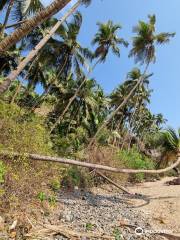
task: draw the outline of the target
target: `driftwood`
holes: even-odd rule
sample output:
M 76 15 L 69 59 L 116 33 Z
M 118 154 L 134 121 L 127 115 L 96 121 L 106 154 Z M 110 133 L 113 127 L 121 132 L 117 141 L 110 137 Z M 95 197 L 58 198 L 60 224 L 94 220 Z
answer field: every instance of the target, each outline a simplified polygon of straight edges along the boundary
M 45 225 L 40 228 L 38 228 L 34 229 L 31 233 L 27 234 L 25 237 L 32 239 L 44 239 L 44 237 L 51 236 L 53 236 L 59 234 L 69 239 L 90 238 L 88 239 L 106 239 L 110 240 L 111 239 L 115 239 L 114 237 L 107 235 L 103 233 L 89 232 L 77 232 L 66 227 L 67 226 L 61 225 L 56 226 L 54 225 Z
M 91 169 L 103 170 L 106 171 L 118 173 L 127 173 L 125 174 L 138 173 L 157 174 L 167 172 L 178 166 L 180 163 L 180 152 L 177 157 L 177 161 L 170 166 L 163 169 L 154 170 L 136 169 L 126 169 L 116 168 L 108 166 L 97 164 L 90 163 L 81 161 L 76 161 L 78 160 L 64 158 L 58 157 L 47 156 L 35 154 L 26 153 L 24 154 L 16 153 L 14 152 L 4 151 L 0 153 L 1 156 L 9 156 L 14 157 L 25 156 L 32 160 L 42 161 L 49 162 L 49 161 L 52 162 L 60 163 L 69 165 L 73 165 Z

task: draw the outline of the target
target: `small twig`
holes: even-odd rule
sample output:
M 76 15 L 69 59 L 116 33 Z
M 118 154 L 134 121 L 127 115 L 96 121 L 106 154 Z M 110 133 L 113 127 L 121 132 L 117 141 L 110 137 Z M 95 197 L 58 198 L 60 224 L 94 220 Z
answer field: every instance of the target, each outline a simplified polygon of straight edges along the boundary
M 28 217 L 27 215 L 26 217 L 27 219 L 32 228 L 36 229 L 35 228 L 35 226 L 34 225 Z

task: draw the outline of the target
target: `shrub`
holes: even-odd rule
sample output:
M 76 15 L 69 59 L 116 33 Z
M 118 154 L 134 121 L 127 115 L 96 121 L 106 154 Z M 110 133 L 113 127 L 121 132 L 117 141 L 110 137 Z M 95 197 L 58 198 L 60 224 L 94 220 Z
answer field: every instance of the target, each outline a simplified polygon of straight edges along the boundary
M 61 187 L 60 180 L 58 177 L 57 179 L 53 179 L 50 184 L 51 189 L 55 192 L 58 192 L 56 191 L 60 190 Z
M 39 192 L 37 196 L 38 199 L 41 203 L 47 199 L 46 194 L 43 192 Z
M 3 157 L 0 166 L 0 180 L 4 179 L 3 188 L 3 194 L 1 194 L 1 204 L 6 204 L 6 210 L 17 207 L 23 207 L 23 202 L 27 204 L 32 202 L 32 200 L 37 199 L 38 192 L 43 191 L 48 192 L 47 187 L 52 180 L 59 177 L 59 171 L 60 167 L 59 164 L 41 162 L 39 161 L 30 161 L 24 153 L 35 153 L 47 155 L 54 155 L 52 148 L 52 144 L 44 124 L 43 118 L 27 112 L 14 105 L 7 104 L 0 101 L 0 145 L 2 150 L 6 150 L 23 153 L 21 157 Z M 6 174 L 4 175 L 4 165 L 6 165 Z
M 137 149 L 138 148 L 133 147 L 133 148 L 128 151 L 129 150 L 123 150 L 118 153 L 118 155 L 119 159 L 123 162 L 126 167 L 134 169 L 154 169 L 155 167 L 155 165 L 153 161 L 149 158 L 141 154 Z M 135 174 L 133 178 L 130 179 L 132 180 L 141 181 L 144 179 L 145 175 L 146 174 L 140 173 L 136 174 Z
M 62 180 L 62 185 L 66 187 L 71 188 L 75 186 L 81 187 L 83 188 L 91 185 L 92 184 L 92 180 L 90 175 L 88 171 L 84 169 L 76 167 L 72 166 L 74 167 L 71 167 L 67 168 L 65 173 L 64 174 L 64 178 Z

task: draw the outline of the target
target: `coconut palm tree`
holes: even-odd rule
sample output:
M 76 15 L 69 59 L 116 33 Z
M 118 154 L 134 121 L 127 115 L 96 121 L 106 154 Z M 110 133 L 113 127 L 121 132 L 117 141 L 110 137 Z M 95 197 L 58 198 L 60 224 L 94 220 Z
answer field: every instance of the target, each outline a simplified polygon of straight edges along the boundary
M 42 2 L 39 0 L 3 0 L 1 4 L 0 2 L 0 11 L 4 10 L 4 11 L 6 10 L 5 19 L 4 17 L 4 22 L 1 29 L 1 36 L 3 36 L 3 34 L 6 28 L 15 27 L 22 23 L 24 23 L 27 18 L 31 16 L 38 11 L 43 9 L 44 8 Z M 13 20 L 16 20 L 15 24 L 14 21 L 11 25 L 7 25 L 8 21 L 11 16 L 12 21 Z M 7 10 L 5 9 L 7 8 Z
M 9 75 L 0 86 L 0 94 L 4 93 L 8 88 L 13 80 L 17 79 L 16 78 L 25 67 L 38 53 L 42 48 L 54 34 L 57 30 L 66 20 L 77 8 L 82 2 L 82 0 L 80 0 L 63 16 L 64 17 L 60 19 L 49 32 L 36 46 L 35 49 L 33 49 L 19 65 L 17 69 L 13 71 Z M 86 2 L 84 3 L 89 2 L 88 0 L 83 0 L 83 3 Z M 0 52 L 1 50 L 1 46 L 0 47 Z M 59 2 L 59 0 L 58 0 L 58 4 Z M 60 2 L 62 2 L 61 0 Z M 1 42 L 0 44 L 1 45 Z
M 133 57 L 135 58 L 135 62 L 139 62 L 142 64 L 146 63 L 145 64 L 149 65 L 149 63 L 154 62 L 156 61 L 156 57 L 155 52 L 156 49 L 155 46 L 167 43 L 170 41 L 170 38 L 175 36 L 175 33 L 164 32 L 160 33 L 156 33 L 156 27 L 155 29 L 156 20 L 156 16 L 154 15 L 149 15 L 148 18 L 149 18 L 149 22 L 147 23 L 143 21 L 139 21 L 138 25 L 133 28 L 133 32 L 137 34 L 133 39 L 133 47 L 130 52 L 129 57 Z
M 167 152 L 172 152 L 176 154 L 180 151 L 180 127 L 177 132 L 173 128 L 169 127 L 166 131 L 162 132 L 163 146 Z
M 159 143 L 163 148 L 163 153 L 162 162 L 159 164 L 166 164 L 166 166 L 169 162 L 176 161 L 178 155 L 180 151 L 180 127 L 177 131 L 170 127 L 168 129 L 163 132 L 162 132 Z M 178 168 L 174 168 L 174 169 L 178 175 L 179 174 L 179 170 Z
M 59 37 L 56 39 L 50 39 L 46 46 L 47 51 L 51 49 L 53 53 L 51 63 L 51 68 L 54 68 L 53 65 L 56 67 L 55 72 L 57 72 L 51 82 L 40 97 L 36 102 L 33 109 L 35 109 L 39 102 L 43 100 L 51 90 L 53 86 L 55 81 L 65 81 L 69 74 L 73 73 L 77 78 L 81 73 L 82 69 L 88 70 L 89 66 L 88 61 L 92 59 L 92 53 L 87 48 L 83 47 L 77 39 L 81 28 L 82 22 L 82 16 L 78 11 L 73 17 L 73 18 L 70 22 L 63 25 L 61 27 L 55 34 Z M 43 55 L 46 59 L 46 54 L 41 51 L 41 55 Z M 49 65 L 49 61 L 48 59 L 47 65 Z M 47 56 L 51 56 L 48 53 Z
M 110 50 L 112 50 L 113 53 L 119 57 L 120 57 L 120 50 L 119 45 L 123 45 L 127 47 L 128 43 L 122 38 L 118 38 L 117 31 L 122 28 L 121 27 L 120 25 L 115 24 L 111 21 L 108 21 L 108 22 L 104 24 L 102 23 L 98 23 L 99 28 L 97 34 L 96 33 L 94 40 L 93 38 L 92 44 L 95 45 L 97 44 L 98 46 L 95 51 L 94 58 L 96 59 L 97 57 L 97 60 L 94 65 L 89 71 L 86 77 L 84 75 L 84 78 L 79 87 L 76 91 L 73 97 L 71 98 L 63 112 L 51 128 L 50 132 L 52 132 L 55 128 L 61 121 L 71 105 L 74 100 L 78 94 L 78 93 L 85 83 L 87 79 L 93 70 L 94 70 L 98 63 L 102 62 L 106 62 L 105 61 Z
M 137 82 L 135 86 L 131 90 L 124 100 L 122 102 L 114 111 L 110 113 L 106 120 L 98 130 L 94 137 L 91 141 L 89 145 L 92 145 L 100 131 L 108 124 L 117 113 L 121 109 L 124 107 L 132 96 L 138 87 L 143 81 L 147 71 L 148 67 L 151 62 L 155 62 L 156 59 L 155 54 L 155 46 L 159 44 L 169 43 L 170 39 L 170 38 L 175 36 L 175 33 L 170 33 L 164 32 L 157 34 L 156 33 L 155 25 L 156 23 L 156 19 L 155 15 L 149 15 L 148 18 L 149 18 L 149 22 L 148 23 L 141 21 L 139 21 L 138 25 L 133 29 L 136 34 L 137 34 L 133 39 L 133 47 L 130 52 L 129 57 L 134 57 L 136 62 L 140 62 L 141 64 L 145 63 L 146 64 L 145 69 L 143 74 Z
M 149 81 L 149 77 L 153 74 L 149 74 L 144 77 L 144 81 L 142 82 L 141 86 L 139 86 L 136 92 L 132 96 L 124 107 L 124 108 L 120 109 L 119 111 L 113 119 L 119 119 L 124 126 L 128 131 L 124 138 L 122 145 L 122 149 L 123 148 L 125 143 L 131 134 L 132 136 L 133 128 L 133 127 L 136 121 L 136 116 L 139 115 L 140 107 L 142 105 L 146 106 L 145 105 L 149 102 L 150 92 L 148 88 Z M 111 99 L 112 110 L 117 108 L 121 103 L 123 100 L 131 90 L 136 84 L 138 80 L 141 76 L 142 74 L 140 70 L 141 69 L 135 68 L 127 74 L 127 80 L 122 84 L 112 93 L 110 97 Z M 121 117 L 123 118 L 119 118 L 119 115 L 123 116 Z M 130 135 L 129 130 L 131 133 Z
M 105 62 L 108 54 L 110 51 L 111 49 L 116 56 L 120 57 L 120 50 L 119 46 L 123 44 L 126 48 L 128 46 L 128 42 L 126 41 L 122 38 L 118 37 L 117 32 L 118 31 L 122 28 L 121 25 L 117 24 L 115 24 L 110 20 L 106 23 L 97 23 L 98 27 L 99 27 L 98 31 L 95 36 L 92 42 L 92 45 L 97 45 L 97 47 L 95 51 L 95 58 L 98 58 L 101 62 Z
M 0 37 L 3 37 L 4 35 L 4 31 L 6 27 L 7 21 L 8 23 L 9 16 L 11 12 L 12 6 L 13 8 L 14 0 L 10 0 L 7 8 L 6 14 L 4 20 L 4 22 L 0 30 Z M 0 10 L 3 9 L 4 5 L 5 6 L 7 1 L 3 1 L 5 2 L 2 2 L 0 6 Z
M 29 19 L 25 22 L 17 29 L 15 31 L 0 42 L 0 52 L 2 52 L 8 50 L 11 46 L 15 44 L 19 41 L 36 27 L 45 21 L 58 12 L 66 6 L 71 0 L 54 0 L 50 5 L 40 11 L 34 16 Z M 78 6 L 82 3 L 87 5 L 89 4 L 91 0 L 80 0 L 78 1 L 79 5 Z

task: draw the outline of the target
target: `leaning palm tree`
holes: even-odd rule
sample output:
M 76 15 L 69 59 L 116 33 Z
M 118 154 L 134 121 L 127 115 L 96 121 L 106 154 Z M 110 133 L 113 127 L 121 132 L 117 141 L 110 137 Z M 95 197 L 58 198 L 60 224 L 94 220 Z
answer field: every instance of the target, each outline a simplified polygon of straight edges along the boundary
M 145 69 L 143 74 L 138 80 L 135 86 L 134 86 L 126 97 L 118 107 L 109 115 L 104 123 L 100 127 L 92 140 L 91 140 L 89 145 L 93 144 L 96 138 L 96 137 L 100 132 L 111 120 L 117 113 L 121 109 L 124 107 L 132 96 L 138 87 L 143 81 L 147 71 L 148 67 L 151 62 L 154 63 L 156 59 L 155 54 L 155 46 L 161 44 L 168 43 L 170 40 L 170 38 L 175 36 L 175 33 L 161 32 L 163 33 L 156 34 L 155 23 L 156 25 L 156 19 L 155 15 L 149 15 L 148 18 L 149 18 L 149 22 L 148 23 L 141 21 L 139 21 L 138 25 L 133 29 L 136 34 L 137 34 L 133 39 L 133 47 L 130 52 L 129 57 L 134 57 L 136 62 L 140 62 L 142 64 L 146 63 Z
M 179 155 L 180 149 L 180 129 L 179 127 L 178 131 L 174 130 L 173 128 L 169 127 L 166 131 L 162 132 L 162 134 L 160 140 L 160 144 L 162 145 L 163 149 L 163 154 L 162 163 L 167 165 L 168 163 L 176 160 L 178 153 Z M 178 168 L 173 169 L 179 174 L 179 172 Z
M 172 128 L 170 126 L 163 134 L 165 142 L 164 141 L 164 146 L 165 146 L 167 151 L 172 151 L 177 154 L 180 150 L 180 127 L 177 132 Z
M 110 50 L 117 56 L 120 57 L 120 50 L 119 46 L 123 44 L 126 48 L 129 44 L 122 38 L 118 37 L 117 33 L 120 28 L 121 30 L 121 26 L 117 24 L 115 24 L 111 21 L 106 22 L 108 23 L 98 23 L 99 28 L 97 34 L 96 33 L 94 40 L 93 38 L 92 44 L 95 45 L 97 44 L 98 46 L 95 51 L 94 58 L 96 59 L 97 57 L 97 60 L 94 65 L 89 71 L 87 75 L 88 76 L 84 76 L 83 80 L 79 86 L 75 93 L 70 100 L 67 105 L 63 112 L 51 128 L 50 132 L 52 132 L 55 128 L 61 121 L 71 105 L 77 96 L 79 92 L 84 85 L 87 79 L 93 70 L 94 70 L 98 63 L 102 62 L 106 62 L 105 61 Z
M 7 50 L 19 41 L 36 27 L 45 21 L 58 12 L 66 6 L 71 0 L 54 0 L 49 6 L 44 9 L 43 9 L 40 11 L 34 16 L 25 22 L 17 29 L 11 34 L 5 38 L 0 42 L 0 52 L 3 52 Z M 82 3 L 89 4 L 90 0 L 79 0 L 79 5 Z
M 17 79 L 16 78 L 22 71 L 25 67 L 38 53 L 42 48 L 54 34 L 57 30 L 66 20 L 77 8 L 82 3 L 86 3 L 86 4 L 90 2 L 90 0 L 79 0 L 63 17 L 63 18 L 60 19 L 49 32 L 36 46 L 26 57 L 19 65 L 17 69 L 13 71 L 9 75 L 0 86 L 0 94 L 4 93 L 8 88 L 13 80 Z M 0 51 L 2 51 L 1 48 L 1 42 L 0 45 Z M 61 0 L 60 2 L 62 2 Z M 59 1 L 58 2 L 59 4 Z

